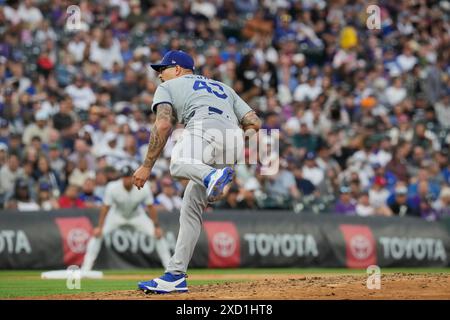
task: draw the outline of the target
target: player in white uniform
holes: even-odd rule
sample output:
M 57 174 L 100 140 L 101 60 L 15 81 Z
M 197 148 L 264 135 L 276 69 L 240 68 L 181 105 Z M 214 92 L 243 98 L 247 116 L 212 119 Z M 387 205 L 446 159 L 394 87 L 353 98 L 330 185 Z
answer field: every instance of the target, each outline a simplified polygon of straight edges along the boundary
M 100 250 L 103 236 L 123 225 L 130 225 L 143 233 L 156 238 L 156 249 L 164 268 L 167 268 L 170 257 L 170 252 L 167 244 L 164 238 L 162 238 L 163 232 L 158 222 L 158 215 L 156 209 L 153 205 L 154 201 L 153 195 L 149 185 L 140 190 L 134 187 L 132 175 L 134 171 L 130 166 L 126 166 L 121 169 L 122 178 L 108 183 L 105 192 L 103 203 L 100 214 L 98 227 L 94 229 L 94 235 L 88 242 L 87 249 L 81 269 L 83 271 L 87 271 L 91 270 Z M 142 205 L 146 205 L 149 215 L 147 215 Z
M 139 283 L 138 287 L 145 292 L 167 293 L 172 292 L 187 292 L 186 272 L 201 231 L 202 221 L 202 214 L 208 203 L 216 201 L 223 196 L 223 190 L 232 180 L 234 172 L 232 167 L 242 154 L 243 140 L 243 131 L 252 130 L 254 134 L 260 127 L 261 123 L 255 112 L 239 97 L 233 89 L 222 83 L 199 75 L 194 75 L 194 60 L 183 51 L 169 51 L 163 58 L 160 64 L 150 66 L 159 73 L 159 77 L 162 82 L 155 92 L 151 111 L 156 112 L 156 120 L 152 130 L 146 158 L 134 175 L 134 184 L 141 189 L 149 177 L 153 166 L 164 147 L 173 127 L 176 122 L 185 124 L 185 132 L 177 142 L 172 153 L 170 168 L 171 175 L 176 178 L 190 180 L 186 188 L 180 213 L 180 227 L 175 250 L 164 275 L 159 278 Z M 233 131 L 236 137 L 240 137 L 241 143 L 234 144 L 224 138 Z

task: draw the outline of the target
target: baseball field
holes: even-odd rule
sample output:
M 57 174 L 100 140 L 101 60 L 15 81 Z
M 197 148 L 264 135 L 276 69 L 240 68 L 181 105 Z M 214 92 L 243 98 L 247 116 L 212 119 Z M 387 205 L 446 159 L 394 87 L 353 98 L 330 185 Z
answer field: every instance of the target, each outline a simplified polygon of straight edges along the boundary
M 81 279 L 79 289 L 68 289 L 66 280 L 41 280 L 41 271 L 0 271 L 0 299 L 81 299 L 94 300 L 127 299 L 138 300 L 145 299 L 208 300 L 267 299 L 276 300 L 356 299 L 450 299 L 450 268 L 422 269 L 382 269 L 380 275 L 379 289 L 367 287 L 368 273 L 364 270 L 342 269 L 311 269 L 278 269 L 191 269 L 188 278 L 189 293 L 182 293 L 161 295 L 147 294 L 137 290 L 137 282 L 150 279 L 161 275 L 162 269 L 114 270 L 105 271 L 103 279 L 98 280 L 88 279 Z

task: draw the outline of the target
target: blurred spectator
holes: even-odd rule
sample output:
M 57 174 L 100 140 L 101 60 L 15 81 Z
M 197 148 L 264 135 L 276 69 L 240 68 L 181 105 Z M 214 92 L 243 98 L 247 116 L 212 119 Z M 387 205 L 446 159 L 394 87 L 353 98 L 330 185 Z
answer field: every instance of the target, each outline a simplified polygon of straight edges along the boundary
M 434 106 L 436 113 L 436 117 L 439 123 L 443 129 L 450 130 L 450 90 L 447 89 L 447 91 L 442 97 Z
M 336 203 L 334 209 L 334 213 L 341 215 L 355 215 L 356 213 L 356 203 L 355 199 L 351 196 L 350 192 L 350 188 L 347 186 L 343 186 L 339 189 L 340 193 L 339 199 Z
M 87 112 L 91 104 L 95 103 L 96 99 L 94 92 L 91 87 L 85 76 L 81 75 L 82 74 L 77 74 L 74 80 L 74 84 L 71 84 L 66 87 L 65 91 L 68 95 L 73 101 L 73 104 L 75 108 L 75 111 L 80 112 Z
M 402 79 L 399 77 L 393 79 L 392 86 L 388 87 L 385 92 L 386 97 L 388 104 L 392 107 L 393 107 L 401 102 L 405 99 L 407 94 L 406 90 L 402 85 Z
M 97 171 L 95 177 L 95 182 L 94 195 L 102 199 L 104 198 L 104 193 L 108 182 L 108 178 L 105 172 L 103 171 Z
M 82 187 L 87 179 L 96 177 L 94 171 L 88 169 L 88 162 L 86 158 L 80 158 L 77 164 L 76 163 L 76 167 L 70 175 L 68 179 L 69 184 L 72 185 L 76 186 L 80 188 Z
M 238 196 L 238 209 L 245 209 L 256 210 L 260 208 L 257 198 L 256 192 L 260 192 L 260 187 L 259 183 L 256 178 L 253 177 L 247 181 L 246 182 L 241 190 L 241 194 L 239 195 Z
M 20 211 L 37 211 L 40 209 L 39 204 L 30 196 L 29 185 L 25 180 L 19 179 L 15 182 L 14 193 L 11 199 L 10 198 L 6 205 L 6 208 L 11 209 L 16 209 Z
M 119 40 L 113 37 L 112 31 L 107 29 L 103 33 L 99 42 L 95 41 L 91 42 L 89 59 L 94 62 L 99 63 L 103 70 L 111 70 L 114 62 L 116 62 L 120 65 L 123 65 L 122 54 L 121 56 Z
M 420 213 L 419 209 L 414 207 L 408 203 L 408 199 L 407 195 L 408 191 L 405 185 L 398 185 L 395 189 L 395 193 L 393 199 L 388 205 L 394 215 L 401 216 L 407 216 L 405 215 L 411 216 L 420 217 Z
M 355 210 L 356 211 L 356 215 L 364 217 L 372 216 L 376 215 L 376 211 L 374 207 L 370 204 L 369 199 L 369 197 L 367 193 L 362 193 L 358 199 Z
M 50 131 L 50 127 L 46 125 L 49 118 L 49 116 L 45 111 L 41 110 L 36 113 L 35 118 L 37 123 L 32 123 L 27 126 L 23 134 L 22 140 L 25 145 L 30 145 L 32 138 L 36 136 L 40 138 L 43 143 L 48 143 Z
M 411 145 L 406 142 L 401 142 L 397 147 L 394 153 L 392 160 L 387 164 L 386 168 L 387 172 L 391 172 L 397 179 L 399 181 L 407 182 L 409 180 L 407 162 L 408 162 L 407 158 L 410 151 Z
M 444 187 L 441 191 L 439 198 L 433 203 L 433 208 L 436 212 L 438 218 L 445 218 L 450 216 L 450 187 Z
M 51 185 L 46 182 L 42 182 L 39 184 L 38 197 L 38 203 L 40 207 L 41 210 L 47 211 L 54 210 L 59 208 L 59 205 L 56 197 L 53 196 L 52 189 Z
M 59 188 L 60 184 L 57 176 L 50 167 L 49 161 L 46 156 L 40 156 L 38 160 L 37 171 L 37 179 L 35 179 L 39 182 L 46 182 L 50 187 L 50 191 L 53 197 L 58 198 L 60 194 L 60 190 Z
M 177 211 L 181 209 L 182 203 L 182 199 L 176 193 L 173 181 L 168 177 L 164 177 L 161 182 L 161 186 L 162 192 L 156 197 L 156 201 L 159 205 L 156 207 L 160 210 L 169 211 Z
M 311 133 L 307 123 L 305 122 L 301 122 L 300 129 L 299 133 L 293 135 L 292 140 L 294 147 L 298 148 L 300 152 L 300 156 L 304 155 L 308 152 L 314 151 L 318 149 L 320 138 L 316 135 Z
M 226 194 L 225 198 L 221 202 L 217 204 L 217 207 L 223 209 L 238 209 L 239 207 L 239 203 L 238 199 L 239 193 L 239 187 L 232 185 Z
M 8 147 L 5 143 L 1 142 L 0 143 L 0 167 L 3 166 L 6 162 L 7 161 Z
M 295 178 L 297 187 L 301 194 L 306 196 L 312 194 L 316 189 L 315 185 L 309 180 L 304 178 L 303 171 L 301 168 L 296 167 L 293 171 Z
M 79 197 L 79 198 L 83 203 L 85 208 L 100 208 L 102 204 L 102 200 L 103 199 L 96 195 L 95 196 L 95 192 L 96 182 L 94 178 L 87 178 L 84 182 L 83 186 L 82 187 L 82 191 Z
M 74 163 L 79 163 L 81 159 L 84 159 L 87 163 L 89 170 L 93 171 L 96 167 L 96 163 L 94 155 L 93 155 L 89 146 L 84 139 L 76 139 L 75 141 L 73 153 L 69 155 L 68 160 Z
M 392 214 L 388 206 L 387 205 L 387 201 L 390 195 L 390 193 L 386 187 L 387 183 L 386 179 L 380 176 L 376 176 L 374 180 L 373 184 L 368 193 L 370 205 L 374 208 L 376 213 L 382 215 L 388 216 Z
M 312 77 L 310 77 L 307 82 L 300 85 L 295 89 L 294 94 L 294 100 L 297 101 L 303 102 L 304 101 L 313 101 L 321 94 L 322 90 L 321 86 L 317 84 L 316 78 Z
M 300 193 L 297 187 L 296 181 L 293 173 L 286 169 L 287 162 L 285 161 L 281 163 L 281 166 L 277 174 L 273 175 L 265 176 L 264 179 L 265 182 L 263 187 L 265 192 L 277 208 L 285 208 L 287 204 L 294 199 L 300 199 Z
M 0 203 L 3 205 L 6 199 L 7 195 L 13 193 L 15 188 L 16 182 L 23 174 L 23 170 L 20 166 L 20 161 L 17 155 L 11 154 L 8 158 L 7 163 L 3 165 L 0 169 Z
M 315 153 L 310 151 L 306 154 L 305 159 L 305 163 L 303 167 L 302 174 L 305 179 L 311 181 L 314 185 L 316 187 L 320 185 L 323 181 L 325 176 L 324 173 L 324 169 L 321 168 L 317 165 L 316 160 L 316 155 Z
M 85 204 L 84 203 L 79 197 L 79 187 L 76 185 L 69 184 L 66 189 L 63 195 L 59 197 L 58 203 L 61 209 L 62 208 L 85 208 Z

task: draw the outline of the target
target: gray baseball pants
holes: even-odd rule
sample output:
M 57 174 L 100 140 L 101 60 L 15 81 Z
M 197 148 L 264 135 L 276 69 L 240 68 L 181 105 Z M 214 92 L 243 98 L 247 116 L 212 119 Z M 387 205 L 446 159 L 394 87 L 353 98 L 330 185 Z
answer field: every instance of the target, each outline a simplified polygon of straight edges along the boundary
M 206 189 L 203 180 L 214 168 L 222 168 L 228 166 L 233 166 L 243 153 L 243 138 L 242 131 L 238 126 L 219 115 L 214 115 L 206 119 L 192 120 L 187 124 L 183 134 L 174 147 L 172 154 L 170 166 L 170 173 L 174 178 L 190 180 L 185 190 L 179 219 L 180 227 L 174 254 L 171 258 L 165 272 L 176 274 L 186 273 L 202 228 L 202 214 L 207 205 Z

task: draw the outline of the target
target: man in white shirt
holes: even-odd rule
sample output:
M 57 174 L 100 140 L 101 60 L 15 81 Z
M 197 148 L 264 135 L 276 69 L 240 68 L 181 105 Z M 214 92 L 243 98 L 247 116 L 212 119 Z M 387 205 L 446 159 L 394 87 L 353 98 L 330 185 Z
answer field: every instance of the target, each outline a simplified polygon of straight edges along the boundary
M 436 114 L 436 117 L 439 123 L 442 127 L 446 129 L 450 129 L 450 91 L 445 93 L 441 100 L 437 102 L 434 106 Z
M 406 72 L 411 70 L 418 61 L 418 60 L 413 54 L 412 50 L 409 45 L 405 45 L 404 49 L 402 54 L 398 56 L 396 60 L 397 62 L 400 66 L 402 70 L 402 72 Z
M 310 181 L 317 187 L 323 181 L 325 177 L 324 170 L 317 165 L 316 160 L 316 156 L 314 152 L 308 152 L 305 157 L 305 164 L 303 167 L 302 171 L 304 179 L 306 179 Z
M 393 107 L 404 100 L 406 98 L 407 94 L 407 90 L 402 86 L 402 82 L 401 78 L 398 77 L 393 80 L 393 82 L 392 86 L 388 87 L 385 92 L 386 99 L 390 106 Z
M 43 20 L 43 16 L 39 8 L 33 6 L 34 2 L 33 0 L 26 0 L 19 6 L 18 10 L 18 14 L 22 21 L 28 24 L 34 29 L 37 27 L 39 23 Z
M 101 209 L 100 214 L 98 227 L 94 229 L 93 235 L 88 244 L 82 267 L 83 272 L 91 270 L 98 255 L 104 235 L 123 225 L 130 225 L 141 232 L 156 238 L 156 250 L 165 269 L 170 261 L 170 252 L 167 244 L 165 240 L 162 236 L 163 232 L 158 222 L 158 215 L 153 205 L 154 201 L 152 192 L 148 183 L 139 191 L 133 184 L 132 176 L 134 171 L 130 166 L 126 166 L 121 169 L 122 178 L 109 183 L 106 188 L 104 198 L 104 203 Z M 141 204 L 145 204 L 150 215 L 146 214 Z
M 96 101 L 96 97 L 92 89 L 87 85 L 86 85 L 84 77 L 81 75 L 77 75 L 75 79 L 75 84 L 70 85 L 65 88 L 65 92 L 72 98 L 74 106 L 78 110 L 87 111 L 91 105 Z
M 307 83 L 302 84 L 297 87 L 294 92 L 294 100 L 297 101 L 304 101 L 306 100 L 313 101 L 322 93 L 322 89 L 319 84 L 318 86 L 316 83 L 316 79 L 312 77 L 310 78 L 309 78 Z
M 38 136 L 44 144 L 49 143 L 49 139 L 51 128 L 48 124 L 49 116 L 44 110 L 39 110 L 35 115 L 36 123 L 30 123 L 25 129 L 22 137 L 22 141 L 26 146 L 30 145 L 33 137 Z
M 24 175 L 23 168 L 20 168 L 20 161 L 17 155 L 11 154 L 8 159 L 7 163 L 3 165 L 0 169 L 0 206 L 1 208 L 6 196 L 14 192 L 14 187 L 16 182 L 20 177 Z

